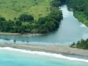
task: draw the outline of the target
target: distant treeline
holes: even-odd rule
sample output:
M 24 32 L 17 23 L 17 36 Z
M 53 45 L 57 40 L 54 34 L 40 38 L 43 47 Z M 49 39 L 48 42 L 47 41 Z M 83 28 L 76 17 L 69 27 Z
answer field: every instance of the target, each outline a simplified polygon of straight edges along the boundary
M 81 39 L 83 40 L 76 42 L 78 43 L 74 43 L 70 46 L 74 48 L 84 49 L 88 49 L 88 39 L 85 40 Z
M 60 6 L 64 4 L 66 4 L 66 0 L 53 0 L 52 3 L 52 5 L 56 7 Z
M 5 32 L 18 33 L 22 33 L 20 34 L 27 33 L 48 33 L 54 31 L 59 27 L 61 19 L 62 19 L 62 13 L 59 9 L 58 6 L 59 8 L 60 2 L 59 0 L 53 0 L 51 3 L 51 9 L 50 7 L 51 13 L 45 17 L 40 17 L 37 21 L 33 19 L 35 18 L 31 15 L 25 14 L 20 15 L 18 18 L 14 18 L 14 20 L 9 20 L 7 21 L 4 17 L 0 17 L 0 32 Z
M 73 8 L 75 10 L 81 11 L 85 13 L 85 15 L 87 15 L 88 17 L 88 0 L 67 0 L 67 4 L 69 8 Z

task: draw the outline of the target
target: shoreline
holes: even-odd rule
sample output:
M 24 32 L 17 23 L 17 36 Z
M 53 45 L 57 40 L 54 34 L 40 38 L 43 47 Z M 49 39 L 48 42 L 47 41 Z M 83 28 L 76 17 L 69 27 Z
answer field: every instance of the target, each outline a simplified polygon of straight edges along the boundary
M 39 45 L 25 44 L 0 44 L 0 47 L 9 47 L 18 49 L 27 50 L 35 51 L 46 52 L 59 54 L 63 54 L 76 55 L 84 56 L 88 57 L 88 50 L 79 49 L 75 48 L 72 48 L 67 45 Z
M 22 34 L 18 33 L 10 33 L 0 32 L 0 35 L 11 36 L 28 36 L 28 35 L 30 36 L 41 35 L 43 34 L 34 33 L 33 34 L 31 33 L 26 33 Z

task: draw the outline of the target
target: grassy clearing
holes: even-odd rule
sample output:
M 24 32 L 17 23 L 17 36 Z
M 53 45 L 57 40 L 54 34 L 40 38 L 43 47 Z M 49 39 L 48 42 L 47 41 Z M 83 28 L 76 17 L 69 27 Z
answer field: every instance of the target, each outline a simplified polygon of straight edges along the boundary
M 24 13 L 24 14 L 27 13 L 25 14 L 30 14 L 34 16 L 35 20 L 36 20 L 40 17 L 44 17 L 50 13 L 50 2 L 53 0 L 0 0 L 0 16 L 2 16 L 6 18 L 7 20 L 11 19 L 12 21 L 16 16 L 16 18 L 20 16 L 18 15 L 20 15 Z

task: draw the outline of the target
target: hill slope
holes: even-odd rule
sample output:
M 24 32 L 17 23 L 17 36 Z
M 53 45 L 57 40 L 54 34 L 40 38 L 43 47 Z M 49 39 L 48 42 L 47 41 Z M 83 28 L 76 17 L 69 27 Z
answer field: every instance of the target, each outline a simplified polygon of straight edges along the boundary
M 21 14 L 25 13 L 23 14 L 29 14 L 33 15 L 35 19 L 38 19 L 40 17 L 44 17 L 50 13 L 50 2 L 53 0 L 0 0 L 0 15 L 6 18 L 7 20 L 11 19 L 12 21 L 15 17 L 19 17 Z

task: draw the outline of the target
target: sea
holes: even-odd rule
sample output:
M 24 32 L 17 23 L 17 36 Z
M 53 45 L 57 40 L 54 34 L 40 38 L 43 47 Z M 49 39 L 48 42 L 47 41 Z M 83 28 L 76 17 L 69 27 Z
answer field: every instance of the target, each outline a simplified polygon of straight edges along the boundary
M 79 58 L 70 56 L 65 55 L 67 56 L 60 54 L 51 53 L 43 52 L 35 51 L 25 50 L 12 48 L 8 47 L 3 47 L 5 48 L 0 47 L 0 66 L 88 66 L 88 59 Z

